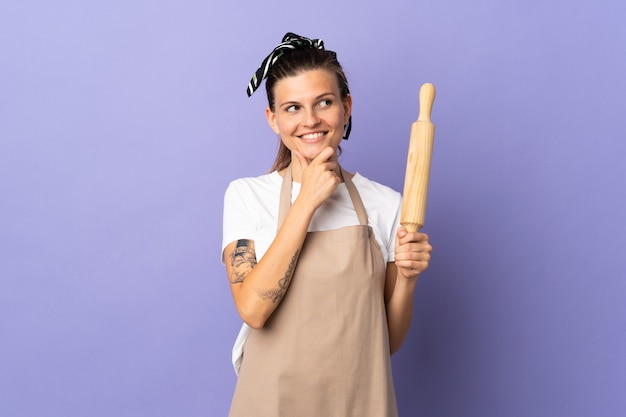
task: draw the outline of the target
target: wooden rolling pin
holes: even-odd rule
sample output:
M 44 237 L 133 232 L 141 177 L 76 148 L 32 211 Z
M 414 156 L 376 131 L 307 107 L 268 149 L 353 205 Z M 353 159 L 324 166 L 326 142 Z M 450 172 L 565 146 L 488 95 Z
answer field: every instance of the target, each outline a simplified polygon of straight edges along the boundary
M 410 138 L 405 177 L 402 209 L 400 223 L 410 232 L 418 231 L 424 224 L 431 162 L 434 139 L 435 127 L 430 118 L 435 95 L 435 87 L 429 83 L 424 83 L 420 89 L 419 96 L 420 106 L 418 120 L 412 124 Z

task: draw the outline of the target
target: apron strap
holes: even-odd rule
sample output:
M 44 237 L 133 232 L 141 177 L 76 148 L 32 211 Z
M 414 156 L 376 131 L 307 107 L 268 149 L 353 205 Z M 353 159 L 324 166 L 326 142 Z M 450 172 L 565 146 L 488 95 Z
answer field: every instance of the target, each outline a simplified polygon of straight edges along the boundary
M 347 173 L 342 167 L 340 167 L 342 176 L 346 185 L 357 215 L 361 225 L 366 226 L 368 225 L 368 216 L 359 193 L 356 187 Z
M 292 168 L 291 164 L 286 169 L 281 188 L 279 203 L 279 209 L 277 230 L 280 228 L 291 206 L 292 176 Z M 342 175 L 358 218 L 360 225 L 368 226 L 368 221 L 367 213 L 366 211 L 357 189 L 345 170 L 340 167 Z
M 284 220 L 289 210 L 291 205 L 292 177 L 292 167 L 290 163 L 286 170 L 284 175 L 280 194 L 279 205 L 279 213 L 278 218 L 277 231 L 281 227 Z

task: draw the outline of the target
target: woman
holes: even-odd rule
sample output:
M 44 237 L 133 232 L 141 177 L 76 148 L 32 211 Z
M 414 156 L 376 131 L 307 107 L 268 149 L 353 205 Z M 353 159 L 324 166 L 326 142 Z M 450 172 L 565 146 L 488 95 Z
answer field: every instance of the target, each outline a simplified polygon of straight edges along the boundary
M 426 234 L 408 232 L 398 225 L 401 197 L 396 191 L 361 176 L 344 171 L 338 163 L 340 144 L 350 133 L 352 102 L 346 78 L 334 52 L 325 50 L 322 42 L 288 33 L 263 63 L 248 86 L 248 95 L 252 94 L 265 78 L 268 101 L 266 120 L 282 142 L 270 174 L 233 181 L 225 193 L 223 259 L 237 310 L 245 323 L 235 348 L 235 358 L 241 366 L 229 416 L 276 416 L 299 417 L 353 416 L 366 417 L 398 416 L 391 373 L 390 355 L 399 349 L 410 327 L 414 289 L 419 275 L 427 268 L 431 250 Z

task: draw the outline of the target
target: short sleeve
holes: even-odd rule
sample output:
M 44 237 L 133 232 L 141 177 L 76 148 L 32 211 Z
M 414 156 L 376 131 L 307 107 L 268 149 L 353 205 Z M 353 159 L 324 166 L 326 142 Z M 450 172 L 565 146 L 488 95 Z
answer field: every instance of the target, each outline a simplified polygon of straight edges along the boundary
M 226 189 L 224 196 L 223 219 L 223 227 L 221 256 L 223 256 L 223 252 L 226 246 L 232 242 L 239 239 L 251 239 L 254 234 L 256 227 L 250 208 L 245 202 L 251 200 L 246 194 L 245 188 L 239 181 L 232 181 Z

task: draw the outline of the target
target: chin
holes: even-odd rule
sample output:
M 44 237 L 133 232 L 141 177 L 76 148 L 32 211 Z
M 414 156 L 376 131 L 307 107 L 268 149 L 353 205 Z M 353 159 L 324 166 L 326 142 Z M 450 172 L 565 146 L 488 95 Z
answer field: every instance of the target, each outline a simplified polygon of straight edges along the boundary
M 310 160 L 314 159 L 320 154 L 323 149 L 325 149 L 325 146 L 321 147 L 318 148 L 320 149 L 314 149 L 300 150 L 299 152 L 306 158 Z

